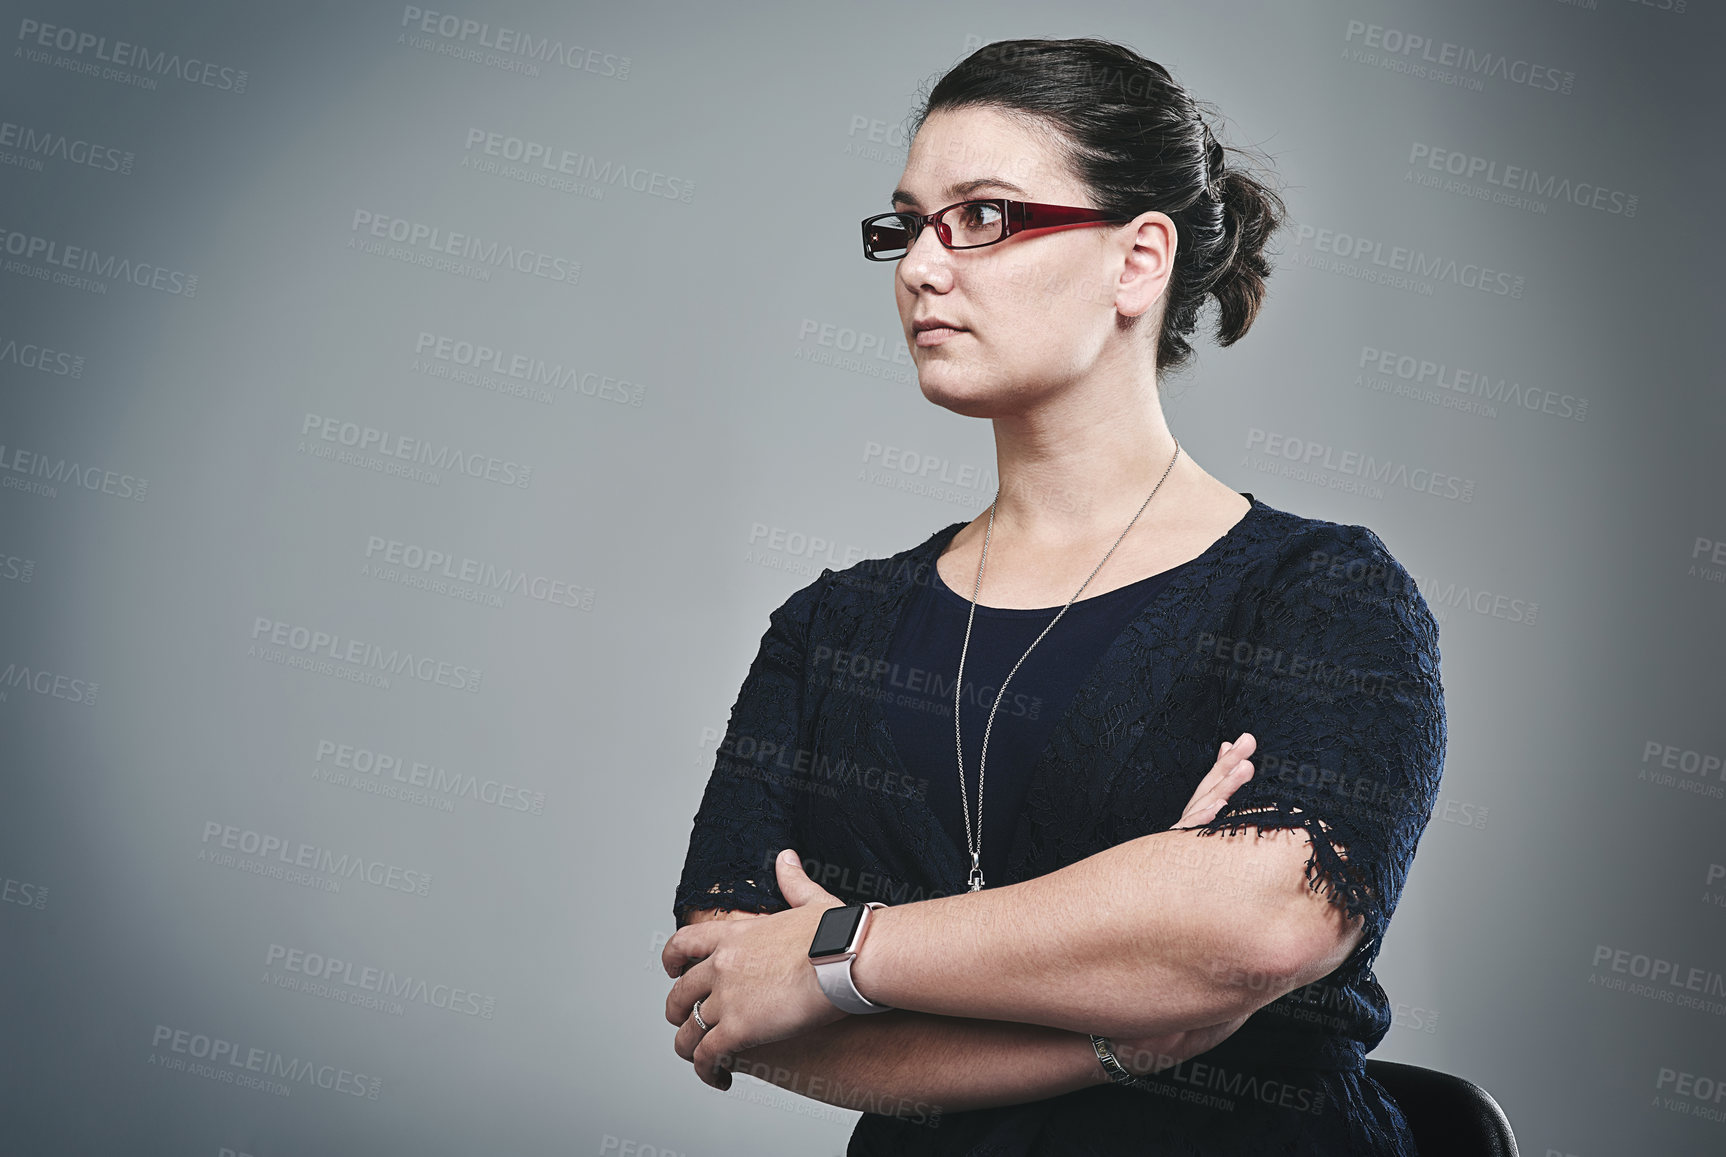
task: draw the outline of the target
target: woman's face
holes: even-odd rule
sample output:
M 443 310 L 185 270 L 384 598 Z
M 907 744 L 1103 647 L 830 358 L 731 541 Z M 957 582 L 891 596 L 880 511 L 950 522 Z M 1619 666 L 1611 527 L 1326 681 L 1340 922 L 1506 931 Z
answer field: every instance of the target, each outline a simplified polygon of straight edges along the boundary
M 1018 233 L 997 244 L 972 250 L 947 250 L 932 228 L 925 228 L 896 266 L 896 303 L 923 393 L 929 400 L 966 416 L 992 417 L 1024 411 L 1074 385 L 1107 359 L 1130 357 L 1143 338 L 1136 332 L 1116 332 L 1117 311 L 1143 312 L 1161 291 L 1166 276 L 1147 278 L 1143 258 L 1133 256 L 1140 218 L 1126 225 L 1112 223 Z M 1052 142 L 1034 126 L 994 108 L 941 110 L 927 117 L 913 141 L 892 209 L 929 213 L 961 200 L 996 197 L 1093 208 L 1095 201 L 1067 166 Z M 933 317 L 961 328 L 918 334 L 914 324 Z M 1123 298 L 1123 271 L 1134 270 Z

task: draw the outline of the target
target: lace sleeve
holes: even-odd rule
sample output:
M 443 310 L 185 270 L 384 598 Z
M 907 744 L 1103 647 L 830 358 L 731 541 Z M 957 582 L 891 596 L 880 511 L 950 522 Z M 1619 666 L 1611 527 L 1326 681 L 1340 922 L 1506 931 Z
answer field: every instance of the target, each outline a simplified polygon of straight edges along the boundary
M 791 831 L 799 752 L 803 749 L 803 697 L 807 636 L 821 589 L 831 571 L 825 569 L 815 581 L 795 592 L 771 614 L 754 660 L 738 693 L 697 813 L 673 907 L 674 921 L 681 928 L 692 910 L 717 908 L 761 912 L 776 911 L 788 907 L 777 886 L 773 857 L 785 847 L 794 846 Z
M 1206 834 L 1247 829 L 1305 829 L 1312 842 L 1305 873 L 1311 888 L 1366 924 L 1351 962 L 1374 957 L 1436 799 L 1443 763 L 1446 729 L 1435 623 L 1413 580 L 1370 529 L 1327 524 L 1290 553 L 1252 595 L 1243 638 L 1201 638 L 1202 657 L 1222 679 L 1221 733 L 1228 738 L 1250 730 L 1258 740 L 1254 775 L 1200 831 Z

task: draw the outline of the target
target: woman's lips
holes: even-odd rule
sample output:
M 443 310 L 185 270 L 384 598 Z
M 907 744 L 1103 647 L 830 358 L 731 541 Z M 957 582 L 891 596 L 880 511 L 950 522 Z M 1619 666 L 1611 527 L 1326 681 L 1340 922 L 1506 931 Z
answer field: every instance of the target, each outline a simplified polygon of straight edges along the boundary
M 942 344 L 958 335 L 970 331 L 949 327 L 939 327 L 918 331 L 915 335 L 916 346 L 923 347 L 930 347 Z

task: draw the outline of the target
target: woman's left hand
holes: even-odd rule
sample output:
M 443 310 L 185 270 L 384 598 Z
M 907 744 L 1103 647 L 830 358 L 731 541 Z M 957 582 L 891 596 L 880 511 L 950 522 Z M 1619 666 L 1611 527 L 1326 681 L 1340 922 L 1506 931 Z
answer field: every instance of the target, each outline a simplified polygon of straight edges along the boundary
M 787 850 L 776 861 L 777 882 L 791 908 L 745 920 L 714 920 L 688 924 L 673 933 L 662 951 L 662 964 L 669 976 L 677 977 L 666 1000 L 666 1019 L 680 1027 L 673 1044 L 679 1057 L 692 1062 L 700 1079 L 719 1090 L 729 1089 L 732 1077 L 728 1067 L 731 1056 L 749 1047 L 784 1039 L 850 1015 L 834 1005 L 820 988 L 807 954 L 823 912 L 844 903 L 808 878 L 794 852 Z M 705 1032 L 692 1016 L 692 1006 L 700 999 Z

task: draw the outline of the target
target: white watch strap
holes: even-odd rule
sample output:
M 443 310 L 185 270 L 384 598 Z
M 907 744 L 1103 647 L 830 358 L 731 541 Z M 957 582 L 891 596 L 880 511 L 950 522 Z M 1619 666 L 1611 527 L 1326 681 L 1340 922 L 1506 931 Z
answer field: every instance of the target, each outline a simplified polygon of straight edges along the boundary
M 854 957 L 849 957 L 843 960 L 814 965 L 818 981 L 824 993 L 834 1005 L 847 1012 L 860 1014 L 890 1011 L 891 1007 L 870 1002 L 858 991 L 852 979 L 851 968 Z

